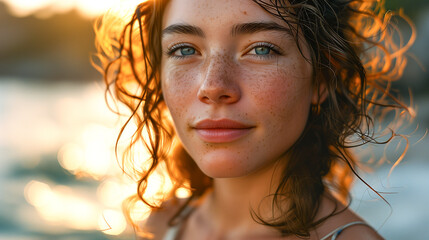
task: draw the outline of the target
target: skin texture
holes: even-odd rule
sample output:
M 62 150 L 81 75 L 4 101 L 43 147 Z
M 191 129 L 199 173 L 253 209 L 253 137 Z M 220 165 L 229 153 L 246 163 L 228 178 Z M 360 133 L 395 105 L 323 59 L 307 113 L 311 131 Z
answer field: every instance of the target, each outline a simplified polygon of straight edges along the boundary
M 277 160 L 285 158 L 287 150 L 295 143 L 305 126 L 311 102 L 316 102 L 317 96 L 311 85 L 311 66 L 300 53 L 293 39 L 287 32 L 270 30 L 232 35 L 231 32 L 235 25 L 256 22 L 274 22 L 286 27 L 284 23 L 275 18 L 250 1 L 171 1 L 166 11 L 163 25 L 164 29 L 174 24 L 190 24 L 200 28 L 205 36 L 196 36 L 191 34 L 173 33 L 164 34 L 162 41 L 162 48 L 164 52 L 180 43 L 195 49 L 195 54 L 181 58 L 176 58 L 181 54 L 180 49 L 176 51 L 174 57 L 164 54 L 161 74 L 163 93 L 179 137 L 185 148 L 205 174 L 211 177 L 220 178 L 242 177 L 256 172 L 272 164 Z M 222 143 L 212 143 L 202 140 L 193 127 L 200 121 L 205 119 L 217 120 L 222 119 L 230 119 L 253 127 L 246 135 L 232 142 Z M 269 43 L 277 47 L 267 55 L 256 56 L 255 45 Z M 308 53 L 305 46 L 304 53 Z

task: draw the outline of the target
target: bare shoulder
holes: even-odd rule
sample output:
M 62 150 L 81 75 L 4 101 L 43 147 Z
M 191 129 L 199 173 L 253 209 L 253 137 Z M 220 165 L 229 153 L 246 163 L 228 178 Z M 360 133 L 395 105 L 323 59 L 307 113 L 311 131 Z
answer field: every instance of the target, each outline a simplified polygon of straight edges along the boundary
M 327 215 L 332 212 L 332 209 L 336 209 L 337 213 L 328 219 L 322 224 L 318 230 L 318 236 L 330 236 L 325 239 L 331 239 L 332 235 L 328 234 L 330 233 L 337 234 L 336 240 L 380 240 L 385 239 L 377 233 L 377 231 L 368 224 L 366 222 L 350 209 L 337 201 L 336 201 L 331 198 L 325 198 L 322 203 L 322 208 L 324 208 L 322 215 Z
M 148 218 L 143 224 L 142 229 L 144 233 L 149 233 L 154 237 L 150 238 L 141 237 L 137 239 L 142 240 L 148 239 L 155 240 L 163 239 L 162 238 L 169 227 L 169 222 L 179 210 L 187 200 L 183 199 L 179 199 L 175 198 L 162 203 L 162 204 L 160 209 L 153 210 Z
M 340 234 L 338 235 L 337 240 L 383 240 L 384 238 L 377 233 L 373 228 L 367 225 L 358 224 L 346 228 L 342 230 Z

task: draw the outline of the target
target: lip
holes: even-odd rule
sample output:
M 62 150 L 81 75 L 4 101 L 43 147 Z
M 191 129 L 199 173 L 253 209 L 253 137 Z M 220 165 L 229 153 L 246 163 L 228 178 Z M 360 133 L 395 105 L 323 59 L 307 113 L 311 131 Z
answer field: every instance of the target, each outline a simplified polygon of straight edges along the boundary
M 197 123 L 193 129 L 195 129 L 199 137 L 204 141 L 210 143 L 226 143 L 235 141 L 243 137 L 249 133 L 254 127 L 250 125 L 228 119 L 213 120 L 209 119 L 205 119 Z

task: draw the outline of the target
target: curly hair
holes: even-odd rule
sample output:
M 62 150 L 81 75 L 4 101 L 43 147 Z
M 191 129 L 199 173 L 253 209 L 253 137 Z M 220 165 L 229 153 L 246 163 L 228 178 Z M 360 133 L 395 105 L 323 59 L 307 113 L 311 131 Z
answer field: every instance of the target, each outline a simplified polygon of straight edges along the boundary
M 391 82 L 399 79 L 407 62 L 406 53 L 415 39 L 413 23 L 401 12 L 397 13 L 385 11 L 383 1 L 367 0 L 252 0 L 259 6 L 274 16 L 284 21 L 294 33 L 295 42 L 300 50 L 299 38 L 303 38 L 309 47 L 313 72 L 312 81 L 315 86 L 326 85 L 327 98 L 313 106 L 305 128 L 299 139 L 292 147 L 289 161 L 282 173 L 282 177 L 273 196 L 272 205 L 282 213 L 276 219 L 263 219 L 253 210 L 252 215 L 257 222 L 277 229 L 285 235 L 309 236 L 309 231 L 338 212 L 336 208 L 330 215 L 316 221 L 315 217 L 320 207 L 321 195 L 328 190 L 345 202 L 350 200 L 349 191 L 353 177 L 357 177 L 363 181 L 355 170 L 358 161 L 351 153 L 350 149 L 368 143 L 386 144 L 396 135 L 393 129 L 387 140 L 379 141 L 374 126 L 374 119 L 392 110 L 407 112 L 413 117 L 414 112 L 389 91 Z M 188 186 L 192 193 L 191 199 L 199 197 L 212 186 L 212 179 L 203 174 L 178 141 L 163 98 L 160 80 L 162 16 L 169 0 L 148 0 L 138 5 L 128 22 L 108 14 L 101 18 L 96 27 L 99 60 L 107 88 L 106 93 L 126 105 L 131 111 L 131 115 L 118 136 L 118 142 L 126 125 L 134 119 L 138 127 L 123 157 L 123 167 L 133 161 L 132 149 L 141 140 L 151 155 L 143 171 L 137 172 L 138 182 L 137 194 L 127 201 L 127 212 L 137 201 L 142 201 L 153 209 L 159 208 L 160 204 L 152 201 L 144 196 L 149 177 L 160 168 L 166 168 L 167 176 L 173 181 L 173 188 L 163 196 L 160 202 L 171 197 L 178 188 Z M 411 37 L 405 42 L 392 17 L 405 20 L 412 29 Z

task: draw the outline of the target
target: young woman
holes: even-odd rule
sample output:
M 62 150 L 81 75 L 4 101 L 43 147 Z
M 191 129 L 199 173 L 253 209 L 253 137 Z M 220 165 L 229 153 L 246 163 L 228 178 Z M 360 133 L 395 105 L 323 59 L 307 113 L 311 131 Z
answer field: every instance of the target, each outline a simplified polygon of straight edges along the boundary
M 244 0 L 150 0 L 140 3 L 128 24 L 124 25 L 119 35 L 115 30 L 120 21 L 111 22 L 106 16 L 98 29 L 100 56 L 109 90 L 132 110 L 132 117 L 139 126 L 129 150 L 141 139 L 152 156 L 139 176 L 139 189 L 133 202 L 142 201 L 153 208 L 152 214 L 143 226 L 144 233 L 151 233 L 155 239 L 382 239 L 378 233 L 348 208 L 348 191 L 357 161 L 348 148 L 370 142 L 376 142 L 372 127 L 372 118 L 381 112 L 381 108 L 409 110 L 387 91 L 390 82 L 399 76 L 405 64 L 404 52 L 410 45 L 395 45 L 388 16 L 377 1 L 333 0 L 292 0 L 288 1 Z M 165 193 L 159 202 L 155 203 L 144 195 L 150 176 L 163 167 L 174 184 L 170 192 Z M 188 200 L 178 200 L 173 196 L 174 190 L 187 185 L 192 193 Z

